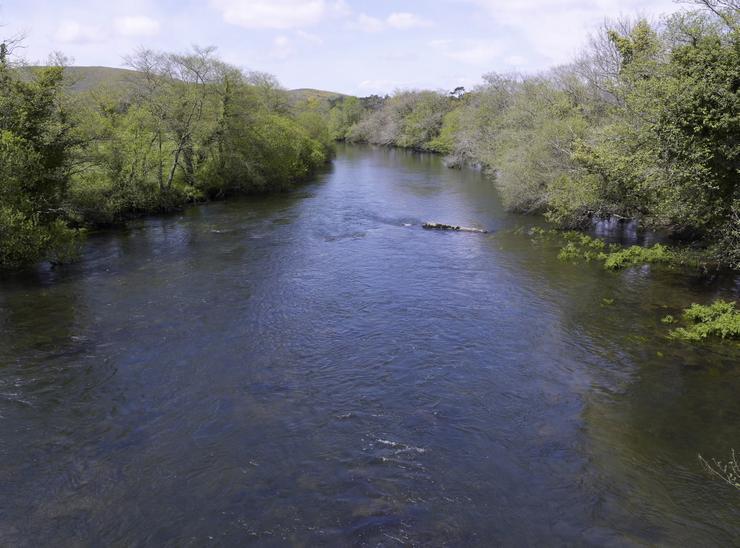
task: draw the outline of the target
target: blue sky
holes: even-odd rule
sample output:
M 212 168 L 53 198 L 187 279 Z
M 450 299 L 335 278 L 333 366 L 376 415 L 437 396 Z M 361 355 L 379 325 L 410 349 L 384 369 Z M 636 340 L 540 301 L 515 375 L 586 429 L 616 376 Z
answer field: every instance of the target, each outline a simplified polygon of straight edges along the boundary
M 271 72 L 288 88 L 311 87 L 362 95 L 411 88 L 452 89 L 459 85 L 470 87 L 480 82 L 480 75 L 489 72 L 535 72 L 568 61 L 585 45 L 587 37 L 605 18 L 639 14 L 652 17 L 681 8 L 671 0 L 213 0 L 128 0 L 118 1 L 58 0 L 0 0 L 0 37 L 26 33 L 24 55 L 30 62 L 43 62 L 51 51 L 63 51 L 79 65 L 123 66 L 122 57 L 139 46 L 176 51 L 187 50 L 192 44 L 217 46 L 221 58 L 242 68 Z

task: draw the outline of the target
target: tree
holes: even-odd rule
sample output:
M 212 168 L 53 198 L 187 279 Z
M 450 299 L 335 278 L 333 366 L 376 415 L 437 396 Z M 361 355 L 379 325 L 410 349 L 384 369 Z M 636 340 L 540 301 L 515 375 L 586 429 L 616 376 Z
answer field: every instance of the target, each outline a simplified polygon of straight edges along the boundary
M 454 89 L 454 90 L 450 91 L 449 96 L 454 99 L 459 99 L 463 97 L 466 91 L 464 87 L 460 86 L 459 86 Z
M 68 258 L 73 251 L 77 232 L 67 227 L 64 205 L 69 181 L 71 154 L 76 144 L 70 117 L 63 104 L 63 67 L 52 67 L 34 71 L 30 80 L 20 76 L 11 65 L 9 54 L 13 48 L 4 43 L 0 47 L 0 267 L 17 267 L 44 259 L 59 261 Z
M 194 183 L 195 165 L 195 145 L 194 140 L 199 129 L 199 124 L 203 119 L 208 97 L 212 93 L 215 74 L 214 47 L 204 48 L 194 47 L 192 53 L 180 54 L 154 52 L 143 48 L 127 59 L 127 64 L 141 73 L 139 92 L 140 101 L 150 109 L 157 121 L 157 140 L 160 152 L 161 169 L 159 176 L 161 192 L 170 191 L 178 168 L 182 171 L 187 182 Z M 163 144 L 168 137 L 174 144 L 165 178 Z

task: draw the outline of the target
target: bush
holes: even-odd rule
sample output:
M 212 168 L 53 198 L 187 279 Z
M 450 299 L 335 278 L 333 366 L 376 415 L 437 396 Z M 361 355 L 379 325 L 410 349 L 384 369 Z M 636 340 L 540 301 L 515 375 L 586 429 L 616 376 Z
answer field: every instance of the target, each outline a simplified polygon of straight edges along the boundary
M 17 268 L 29 265 L 47 259 L 53 262 L 67 262 L 76 256 L 78 250 L 79 236 L 78 232 L 69 228 L 63 221 L 57 220 L 50 223 L 40 223 L 38 215 L 30 216 L 6 206 L 0 206 L 0 265 L 7 268 Z
M 740 311 L 735 308 L 735 302 L 727 302 L 720 299 L 709 305 L 693 304 L 683 312 L 682 319 L 690 325 L 686 327 L 678 327 L 669 333 L 670 338 L 696 342 L 705 340 L 711 337 L 717 337 L 721 339 L 740 339 Z
M 635 266 L 645 264 L 664 264 L 669 263 L 675 260 L 675 254 L 662 244 L 657 244 L 651 247 L 633 246 L 610 253 L 604 258 L 604 267 L 608 269 L 617 270 L 631 266 Z

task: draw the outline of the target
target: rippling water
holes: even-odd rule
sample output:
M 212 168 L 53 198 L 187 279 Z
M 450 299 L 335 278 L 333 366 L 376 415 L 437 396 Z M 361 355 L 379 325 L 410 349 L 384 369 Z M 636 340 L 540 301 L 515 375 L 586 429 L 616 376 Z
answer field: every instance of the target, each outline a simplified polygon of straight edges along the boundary
M 691 303 L 740 294 L 733 279 L 714 284 L 637 269 L 614 274 L 594 266 L 558 262 L 553 244 L 534 244 L 517 228 L 537 221 L 506 215 L 493 188 L 476 172 L 447 170 L 437 157 L 384 149 L 345 147 L 329 171 L 291 194 L 200 206 L 179 215 L 140 221 L 125 230 L 92 237 L 79 265 L 0 281 L 0 544 L 5 545 L 303 545 L 679 544 L 728 545 L 740 539 L 740 494 L 703 473 L 696 454 L 723 458 L 740 445 L 740 350 L 731 344 L 692 346 L 668 342 L 660 318 Z M 423 220 L 485 227 L 491 234 L 447 233 L 420 229 Z

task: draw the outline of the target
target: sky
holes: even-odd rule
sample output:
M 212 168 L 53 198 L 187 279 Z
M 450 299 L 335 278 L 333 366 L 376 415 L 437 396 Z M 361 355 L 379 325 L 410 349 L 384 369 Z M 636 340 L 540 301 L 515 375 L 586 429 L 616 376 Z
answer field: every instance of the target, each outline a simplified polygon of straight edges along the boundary
M 569 61 L 585 46 L 588 36 L 607 18 L 639 15 L 654 17 L 681 9 L 673 0 L 135 0 L 112 1 L 64 0 L 0 0 L 0 38 L 25 33 L 23 55 L 29 62 L 43 63 L 51 52 L 62 51 L 78 65 L 124 66 L 124 56 L 139 47 L 170 51 L 187 51 L 192 45 L 217 46 L 220 58 L 243 69 L 270 72 L 288 89 L 308 87 L 365 96 L 375 93 L 390 93 L 397 89 L 428 89 L 451 90 L 460 85 L 469 89 L 481 81 L 481 76 L 492 71 L 534 73 Z

